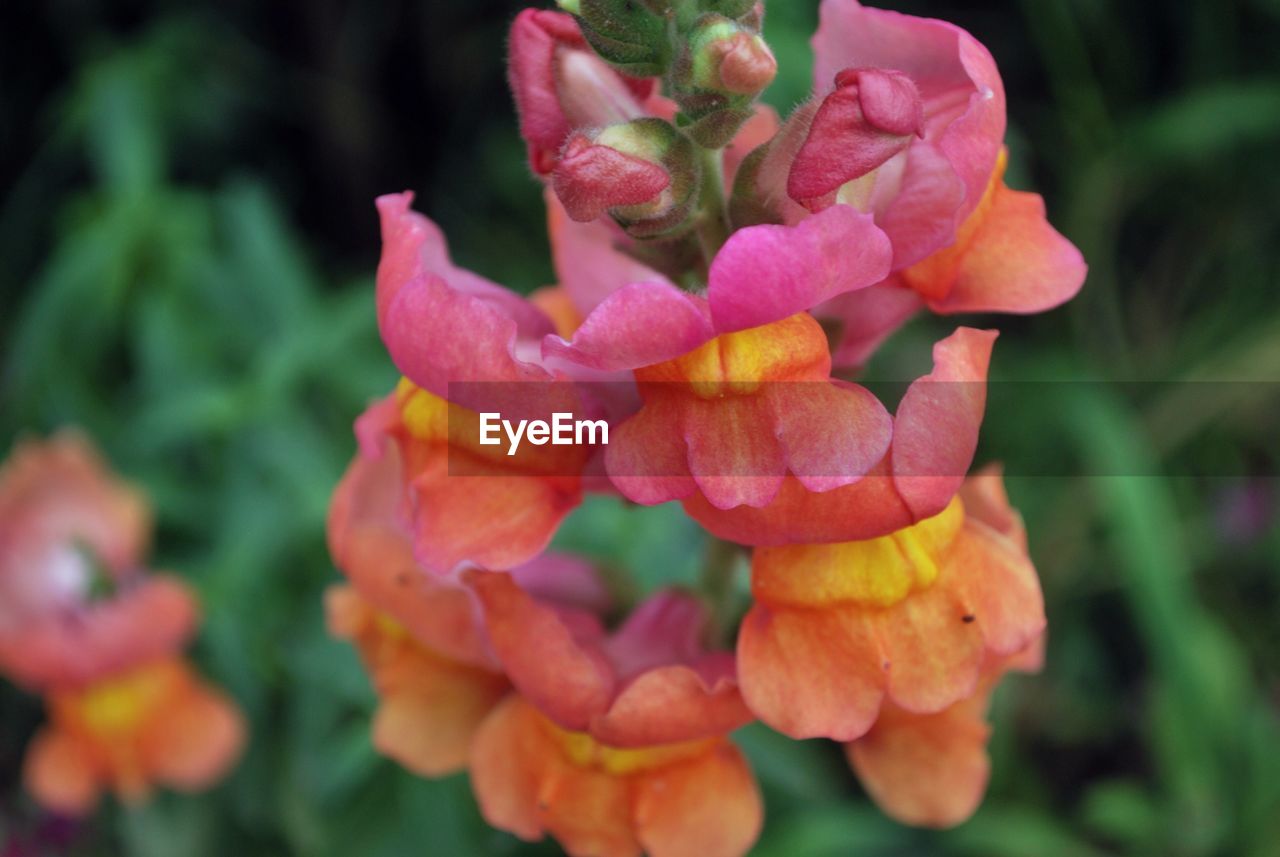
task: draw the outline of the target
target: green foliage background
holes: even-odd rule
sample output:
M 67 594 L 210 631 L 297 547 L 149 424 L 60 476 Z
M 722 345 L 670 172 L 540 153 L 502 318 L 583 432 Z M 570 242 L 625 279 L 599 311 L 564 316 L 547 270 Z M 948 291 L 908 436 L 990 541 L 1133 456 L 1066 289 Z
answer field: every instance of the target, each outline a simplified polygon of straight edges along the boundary
M 419 781 L 372 753 L 367 730 L 374 697 L 351 649 L 325 637 L 319 594 L 336 577 L 324 547 L 323 520 L 330 490 L 354 448 L 349 424 L 365 403 L 395 381 L 374 329 L 372 278 L 378 247 L 372 196 L 409 187 L 450 236 L 457 261 L 523 291 L 551 281 L 538 189 L 527 173 L 503 79 L 503 39 L 515 2 L 57 1 L 0 7 L 0 442 L 74 423 L 90 431 L 121 471 L 147 488 L 158 510 L 157 565 L 182 572 L 202 593 L 208 618 L 194 656 L 248 711 L 253 743 L 237 774 L 210 795 L 165 797 L 136 812 L 110 805 L 72 833 L 67 853 L 93 856 L 557 854 L 555 844 L 525 845 L 482 824 L 463 778 Z M 1046 590 L 1051 630 L 1046 672 L 1009 682 L 996 699 L 991 795 L 974 820 L 951 833 L 910 831 L 884 819 L 868 802 L 830 744 L 787 741 L 754 726 L 741 735 L 765 790 L 769 819 L 758 855 L 1247 855 L 1280 855 L 1280 528 L 1277 524 L 1280 348 L 1280 6 L 1275 0 L 1010 0 L 985 4 L 916 0 L 896 8 L 959 21 L 994 51 L 1010 94 L 1011 183 L 1045 193 L 1053 221 L 1083 249 L 1092 269 L 1083 294 L 1068 308 L 1033 319 L 977 319 L 1000 328 L 994 377 L 1043 383 L 996 386 L 979 459 L 1006 459 Z M 560 542 L 626 566 L 645 586 L 696 573 L 699 534 L 671 509 L 631 512 L 597 500 L 572 520 Z M 45 824 L 18 784 L 20 753 L 41 715 L 38 701 L 4 685 L 0 690 L 0 850 Z M 806 96 L 815 2 L 772 0 L 766 32 L 783 68 L 767 99 L 785 111 Z M 887 377 L 911 377 L 949 323 L 923 318 L 893 339 L 874 368 Z

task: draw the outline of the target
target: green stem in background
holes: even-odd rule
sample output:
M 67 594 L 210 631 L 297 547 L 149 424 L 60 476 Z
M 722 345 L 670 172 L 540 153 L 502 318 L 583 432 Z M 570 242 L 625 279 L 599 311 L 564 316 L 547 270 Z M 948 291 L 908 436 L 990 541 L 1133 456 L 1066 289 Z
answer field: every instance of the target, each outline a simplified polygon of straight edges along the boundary
M 736 576 L 740 568 L 745 565 L 744 549 L 740 545 L 712 537 L 708 546 L 699 581 L 699 588 L 709 603 L 711 610 L 711 627 L 716 643 L 728 643 L 737 606 L 735 595 Z
M 720 149 L 699 149 L 701 172 L 701 195 L 695 230 L 702 250 L 705 268 L 709 269 L 711 262 L 730 234 L 723 179 L 723 162 Z

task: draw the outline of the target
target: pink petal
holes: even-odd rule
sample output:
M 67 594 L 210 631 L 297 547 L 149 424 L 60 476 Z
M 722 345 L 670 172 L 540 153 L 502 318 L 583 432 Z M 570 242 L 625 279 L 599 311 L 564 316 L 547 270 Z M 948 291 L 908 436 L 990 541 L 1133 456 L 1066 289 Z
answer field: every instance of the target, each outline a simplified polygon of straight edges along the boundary
M 891 417 L 877 398 L 864 388 L 850 384 L 804 382 L 789 384 L 784 382 L 771 385 L 767 392 L 773 412 L 774 425 L 789 469 L 807 490 L 821 492 L 857 482 L 880 461 L 889 448 L 893 433 Z
M 559 357 L 589 368 L 606 371 L 634 369 L 663 362 L 691 351 L 716 336 L 703 301 L 665 282 L 645 282 L 628 285 L 608 296 L 587 318 L 575 333 L 570 343 L 552 334 L 543 340 L 543 353 L 546 358 Z
M 449 381 L 510 381 L 549 380 L 546 370 L 516 358 L 517 340 L 547 335 L 554 329 L 549 319 L 525 299 L 481 277 L 452 265 L 441 231 L 429 219 L 409 210 L 412 193 L 381 196 L 377 204 L 381 215 L 384 246 L 377 277 L 377 301 L 380 332 L 396 366 L 417 385 L 441 396 L 447 396 Z
M 956 281 L 945 298 L 930 305 L 935 311 L 944 313 L 989 312 L 1035 313 L 1055 307 L 1074 297 L 1083 284 L 1087 269 L 1080 251 L 1048 223 L 1042 198 L 1037 194 L 1013 191 L 1001 186 L 996 189 L 992 206 L 960 264 Z
M 717 333 L 737 331 L 773 322 L 806 310 L 837 295 L 874 284 L 888 275 L 892 248 L 886 235 L 875 226 L 871 217 L 846 206 L 834 206 L 794 226 L 756 225 L 735 232 L 713 260 L 709 276 L 708 301 Z
M 960 487 L 975 452 L 986 399 L 986 376 L 992 348 L 997 332 L 962 328 L 933 347 L 935 370 L 910 385 L 897 410 L 891 456 L 895 487 L 918 520 L 941 512 Z

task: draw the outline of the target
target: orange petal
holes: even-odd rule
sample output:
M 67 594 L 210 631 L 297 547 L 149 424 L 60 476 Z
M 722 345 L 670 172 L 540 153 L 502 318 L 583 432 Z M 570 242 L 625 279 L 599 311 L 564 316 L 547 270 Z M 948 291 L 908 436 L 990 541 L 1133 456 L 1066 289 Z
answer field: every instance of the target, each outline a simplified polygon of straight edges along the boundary
M 987 648 L 996 654 L 1008 655 L 1022 650 L 1042 632 L 1046 623 L 1042 594 L 1034 568 L 1024 551 L 1013 541 L 1001 535 L 980 521 L 970 518 L 956 541 L 949 562 L 949 577 L 944 585 L 953 591 L 963 604 L 965 615 L 973 616 L 972 625 L 981 630 Z
M 373 724 L 373 743 L 380 752 L 417 774 L 434 777 L 448 774 L 465 768 L 472 739 L 481 722 L 508 690 L 507 680 L 499 674 L 433 657 L 423 652 L 405 651 L 391 662 L 377 667 L 376 680 L 381 700 Z
M 778 439 L 768 398 L 762 395 L 729 396 L 704 401 L 691 395 L 682 412 L 682 423 L 688 450 L 689 467 L 698 486 L 711 505 L 722 510 L 743 505 L 759 508 L 767 504 L 777 495 L 786 470 L 782 447 Z
M 80 687 L 178 650 L 192 634 L 198 620 L 198 608 L 191 590 L 177 578 L 154 574 L 138 585 L 112 598 L 88 605 L 81 614 L 70 619 L 57 614 L 0 635 L 0 663 L 16 683 L 40 690 Z
M 1043 200 L 1038 194 L 1014 191 L 1001 183 L 995 190 L 992 204 L 973 241 L 961 258 L 952 286 L 945 295 L 931 301 L 931 308 L 943 313 L 986 312 L 1036 313 L 1055 307 L 1075 296 L 1085 280 L 1087 268 L 1079 250 L 1048 223 Z
M 998 464 L 990 464 L 966 478 L 960 490 L 960 495 L 965 505 L 966 516 L 980 521 L 1011 540 L 1024 552 L 1027 548 L 1026 534 L 1021 515 L 1010 504 L 1003 480 L 1003 468 Z
M 988 694 L 982 693 L 935 714 L 917 715 L 887 704 L 875 726 L 862 738 L 845 746 L 847 758 L 870 795 L 885 813 L 906 824 L 938 828 L 954 826 L 969 818 L 980 804 L 988 781 L 990 764 L 985 747 L 991 730 L 984 719 Z
M 873 723 L 884 696 L 889 664 L 880 654 L 880 645 L 860 608 L 817 609 L 773 609 L 757 603 L 745 617 L 738 636 L 738 670 L 743 696 L 752 711 L 770 726 L 794 738 L 828 737 L 850 741 L 864 734 Z
M 613 697 L 613 674 L 602 654 L 580 646 L 554 610 L 537 602 L 515 584 L 509 574 L 494 572 L 467 571 L 463 578 L 476 592 L 484 608 L 486 625 L 491 643 L 512 683 L 550 718 L 568 729 L 585 730 L 594 716 L 604 713 Z
M 948 565 L 938 583 L 905 599 L 887 610 L 876 612 L 873 618 L 883 644 L 882 652 L 888 664 L 888 692 L 894 702 L 906 709 L 922 713 L 938 711 L 974 692 L 985 655 L 983 630 L 975 621 L 965 621 L 967 608 L 946 583 L 954 573 Z
M 446 456 L 441 456 L 430 468 L 414 477 L 416 555 L 433 569 L 452 570 L 465 560 L 489 568 L 510 568 L 528 561 L 544 549 L 562 520 L 581 500 L 581 482 L 575 477 L 505 476 L 501 475 L 449 476 Z
M 206 684 L 194 675 L 188 674 L 187 681 L 177 696 L 150 718 L 140 738 L 143 765 L 154 779 L 182 791 L 197 791 L 207 788 L 224 776 L 240 756 L 246 739 L 246 723 L 240 711 L 226 695 Z
M 101 786 L 101 775 L 97 770 L 90 750 L 70 735 L 51 726 L 42 729 L 35 735 L 28 749 L 24 764 L 24 781 L 26 789 L 41 805 L 55 812 L 75 816 L 87 815 L 96 806 Z
M 691 760 L 648 772 L 638 777 L 634 813 L 637 836 L 650 857 L 738 857 L 747 853 L 758 837 L 763 821 L 762 801 L 752 773 L 741 753 L 732 743 L 723 740 L 710 751 Z
M 681 665 L 670 665 L 651 669 L 641 674 L 621 691 L 606 714 L 593 720 L 589 731 L 600 741 L 618 747 L 636 747 L 677 742 L 723 735 L 753 720 L 734 681 L 721 681 L 710 687 L 694 669 Z
M 627 779 L 590 768 L 577 767 L 565 762 L 557 761 L 543 771 L 539 786 L 538 799 L 545 828 L 561 843 L 567 853 L 576 857 L 639 857 L 642 849 L 636 839 L 631 820 L 631 785 Z
M 530 841 L 540 839 L 545 832 L 553 833 L 571 855 L 600 855 L 604 857 L 632 857 L 641 851 L 631 831 L 628 785 L 624 779 L 571 764 L 533 706 L 515 695 L 500 705 L 482 725 L 473 744 L 471 782 L 483 815 L 490 824 Z

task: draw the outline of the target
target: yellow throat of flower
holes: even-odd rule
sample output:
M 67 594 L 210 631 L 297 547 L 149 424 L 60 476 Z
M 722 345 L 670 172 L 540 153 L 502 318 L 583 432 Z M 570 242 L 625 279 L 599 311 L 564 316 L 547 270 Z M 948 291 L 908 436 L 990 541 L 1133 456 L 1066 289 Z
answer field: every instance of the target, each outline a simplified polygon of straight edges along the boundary
M 754 553 L 752 567 L 752 586 L 755 597 L 765 603 L 798 607 L 828 607 L 850 602 L 880 607 L 887 607 L 935 583 L 949 549 L 964 522 L 964 507 L 957 496 L 939 515 L 879 538 L 844 543 L 758 548 Z
M 622 776 L 656 769 L 702 754 L 722 739 L 713 738 L 636 748 L 618 748 L 603 744 L 589 734 L 564 729 L 543 716 L 539 715 L 543 725 L 561 749 L 566 759 L 578 767 L 593 768 L 614 776 Z
M 780 321 L 741 331 L 721 335 L 679 358 L 635 371 L 639 382 L 688 383 L 695 395 L 704 398 L 715 398 L 726 395 L 746 395 L 756 392 L 763 382 L 807 379 L 812 380 L 825 379 L 830 366 L 826 336 L 818 322 L 805 312 Z

